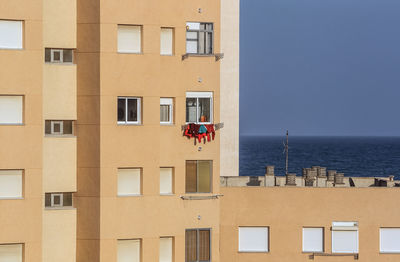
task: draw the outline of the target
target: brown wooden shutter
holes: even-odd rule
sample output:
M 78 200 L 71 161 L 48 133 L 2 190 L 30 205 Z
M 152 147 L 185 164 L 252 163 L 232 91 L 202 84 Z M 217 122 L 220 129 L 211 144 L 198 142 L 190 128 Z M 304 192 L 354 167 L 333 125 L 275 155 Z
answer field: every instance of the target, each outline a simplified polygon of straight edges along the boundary
M 199 261 L 209 261 L 210 259 L 210 230 L 200 230 L 199 233 Z
M 188 160 L 187 162 L 186 160 L 186 193 L 193 193 L 197 192 L 197 161 Z
M 187 229 L 185 238 L 186 244 L 185 242 L 186 256 L 186 262 L 196 262 L 197 260 L 197 230 L 188 230 Z

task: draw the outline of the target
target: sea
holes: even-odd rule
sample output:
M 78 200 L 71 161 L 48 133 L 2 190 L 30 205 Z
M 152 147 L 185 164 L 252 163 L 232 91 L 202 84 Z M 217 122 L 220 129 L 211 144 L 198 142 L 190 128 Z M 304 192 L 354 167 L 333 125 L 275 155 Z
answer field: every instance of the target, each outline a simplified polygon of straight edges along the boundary
M 348 176 L 361 177 L 373 177 L 394 175 L 396 179 L 400 179 L 400 137 L 303 137 L 289 136 L 289 173 L 302 174 L 302 168 L 314 166 L 320 166 L 327 167 L 328 170 L 336 170 Z M 240 176 L 264 176 L 266 165 L 271 165 L 275 166 L 275 175 L 285 175 L 285 163 L 286 155 L 284 152 L 284 143 L 287 137 L 257 136 L 240 136 Z

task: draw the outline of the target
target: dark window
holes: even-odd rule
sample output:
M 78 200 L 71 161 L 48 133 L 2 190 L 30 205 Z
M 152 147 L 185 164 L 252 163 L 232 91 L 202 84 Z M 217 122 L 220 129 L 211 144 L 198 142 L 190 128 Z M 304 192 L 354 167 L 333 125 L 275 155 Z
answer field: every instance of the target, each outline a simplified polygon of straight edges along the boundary
M 211 257 L 211 238 L 210 229 L 192 229 L 186 230 L 185 239 L 185 249 L 186 257 L 185 262 L 209 262 Z
M 73 135 L 73 120 L 46 120 L 45 123 L 45 134 L 50 135 Z
M 141 102 L 140 98 L 121 97 L 119 98 L 118 99 L 118 123 L 123 124 L 130 124 L 128 123 L 136 124 L 140 124 L 140 106 Z
M 211 193 L 212 175 L 212 168 L 213 162 L 208 160 L 187 160 L 186 163 L 186 193 Z
M 72 207 L 73 205 L 72 197 L 72 193 L 68 192 L 69 193 L 46 193 L 45 196 L 45 207 Z
M 187 92 L 186 97 L 186 123 L 213 123 L 212 110 L 213 105 L 212 100 L 213 92 Z
M 73 63 L 73 49 L 59 49 L 49 48 L 45 48 L 45 62 L 50 63 Z

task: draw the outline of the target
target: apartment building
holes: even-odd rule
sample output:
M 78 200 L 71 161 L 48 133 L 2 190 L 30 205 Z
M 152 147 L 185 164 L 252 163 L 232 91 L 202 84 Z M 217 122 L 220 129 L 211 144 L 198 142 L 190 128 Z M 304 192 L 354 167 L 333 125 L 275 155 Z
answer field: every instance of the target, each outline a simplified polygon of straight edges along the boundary
M 7 212 L 0 212 L 0 261 L 86 261 L 219 261 L 219 177 L 221 172 L 238 173 L 238 45 L 239 1 L 221 1 L 207 0 L 185 1 L 178 0 L 158 1 L 129 0 L 117 1 L 36 0 L 30 1 L 0 0 L 0 209 Z M 226 107 L 221 108 L 221 86 L 232 101 L 224 100 Z M 221 166 L 220 158 L 225 158 L 230 164 Z
M 265 177 L 238 177 L 239 0 L 128 0 L 112 1 L 90 0 L 0 0 L 0 262 L 195 262 L 310 261 L 398 261 L 400 252 L 400 229 L 398 205 L 400 182 L 392 179 L 365 179 L 347 178 L 321 168 L 306 170 L 302 178 L 291 173 L 284 177 L 275 176 L 273 167 L 268 167 Z

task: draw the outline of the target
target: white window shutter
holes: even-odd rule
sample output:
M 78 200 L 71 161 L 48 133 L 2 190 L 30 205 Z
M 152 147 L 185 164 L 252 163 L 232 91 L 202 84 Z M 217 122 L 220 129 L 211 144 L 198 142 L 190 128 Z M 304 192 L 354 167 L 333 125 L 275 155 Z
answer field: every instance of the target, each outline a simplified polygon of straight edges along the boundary
M 160 238 L 160 245 L 159 258 L 159 262 L 172 262 L 173 256 L 173 238 L 169 237 L 165 237 L 167 238 Z
M 133 169 L 118 169 L 118 195 L 122 196 L 125 195 L 140 195 L 141 193 L 141 171 L 138 167 Z
M 160 54 L 163 55 L 172 55 L 173 53 L 173 29 L 171 28 L 161 28 L 161 34 L 160 39 L 161 37 L 160 50 Z
M 303 228 L 303 252 L 323 252 L 323 228 Z
M 141 26 L 123 25 L 119 25 L 118 28 L 118 52 L 135 53 L 141 53 Z
M 332 231 L 332 252 L 335 253 L 358 253 L 358 231 Z
M 380 252 L 383 253 L 400 253 L 400 228 L 381 228 L 380 231 Z
M 23 185 L 22 170 L 0 170 L 0 198 L 22 198 L 22 191 Z
M 21 96 L 0 96 L 0 124 L 22 124 L 23 119 L 22 114 L 23 116 L 23 97 Z
M 160 168 L 160 194 L 172 194 L 172 187 L 173 173 L 173 169 L 171 168 Z
M 21 244 L 8 244 L 6 245 L 0 245 L 0 262 L 22 262 L 23 260 L 23 245 Z
M 0 49 L 22 49 L 23 47 L 23 25 L 22 21 L 21 21 L 0 20 Z
M 118 259 L 117 257 L 118 262 L 140 262 L 140 259 L 141 241 L 137 239 L 135 240 L 118 240 L 118 255 L 117 253 Z
M 239 227 L 239 252 L 268 252 L 269 250 L 269 238 L 268 240 L 269 234 L 268 230 L 269 231 L 268 227 Z

